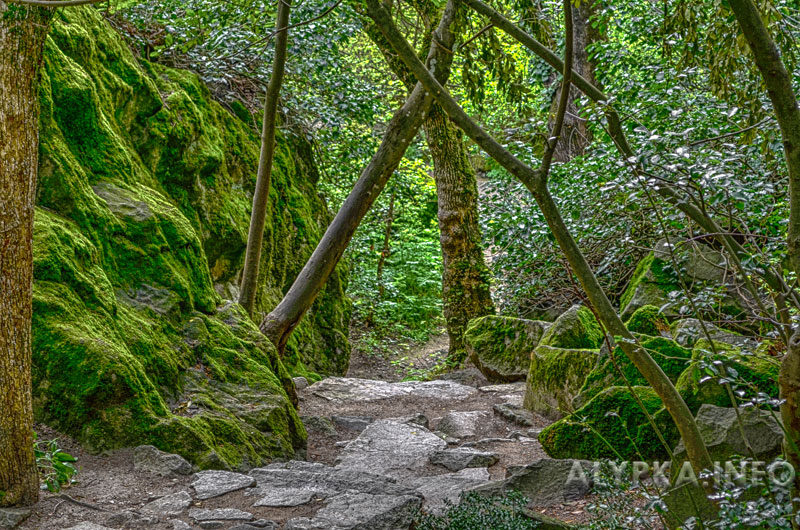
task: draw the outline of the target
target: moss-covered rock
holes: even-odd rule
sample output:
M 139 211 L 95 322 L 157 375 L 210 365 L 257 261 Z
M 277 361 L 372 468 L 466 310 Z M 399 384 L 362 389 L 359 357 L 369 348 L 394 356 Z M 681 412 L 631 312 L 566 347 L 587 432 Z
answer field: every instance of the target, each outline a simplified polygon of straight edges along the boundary
M 602 329 L 591 311 L 586 307 L 575 305 L 560 315 L 544 334 L 540 340 L 540 344 L 557 348 L 574 349 L 594 349 L 600 347 L 604 337 Z
M 651 305 L 645 305 L 636 310 L 627 321 L 626 326 L 630 332 L 653 336 L 659 336 L 664 332 L 669 332 L 669 322 L 666 316 L 660 311 L 658 307 Z
M 701 339 L 696 343 L 692 353 L 692 363 L 680 376 L 676 383 L 676 388 L 684 399 L 692 412 L 697 412 L 701 405 L 708 404 L 720 407 L 732 407 L 730 397 L 724 385 L 720 384 L 721 379 L 730 381 L 739 398 L 748 399 L 762 393 L 774 398 L 779 396 L 778 377 L 781 362 L 765 353 L 772 345 L 766 342 L 754 352 L 746 353 L 741 349 L 731 344 L 715 341 L 711 343 L 706 339 Z
M 544 322 L 508 317 L 490 315 L 471 320 L 465 334 L 465 345 L 471 361 L 491 382 L 511 382 L 525 379 L 529 369 L 531 356 L 545 331 L 551 324 Z
M 667 451 L 661 444 L 637 401 L 626 387 L 614 386 L 604 390 L 575 412 L 545 428 L 539 435 L 539 440 L 546 453 L 554 458 L 571 458 L 593 460 L 603 459 L 640 460 L 666 459 Z M 635 386 L 633 390 L 649 414 L 653 415 L 660 430 L 670 445 L 676 441 L 677 432 L 668 415 L 658 413 L 663 410 L 662 403 L 650 387 Z
M 649 384 L 617 344 L 611 356 L 601 357 L 598 364 L 586 378 L 585 383 L 574 403 L 575 407 L 581 407 L 604 389 L 613 386 L 622 386 L 626 384 L 643 386 Z M 659 365 L 674 384 L 690 363 L 692 356 L 691 350 L 682 347 L 670 339 L 659 337 L 640 336 L 640 343 Z
M 620 299 L 621 315 L 623 319 L 629 319 L 637 309 L 650 305 L 660 308 L 669 302 L 669 293 L 679 290 L 678 278 L 665 259 L 657 258 L 652 252 L 639 262 L 627 286 Z M 671 314 L 670 308 L 664 310 Z
M 526 388 L 524 396 L 524 407 L 552 419 L 557 419 L 572 411 L 572 401 L 582 387 L 587 376 L 596 364 L 598 351 L 557 348 L 541 345 L 535 349 L 530 361 L 530 367 L 526 382 Z
M 287 367 L 301 375 L 344 372 L 350 353 L 345 335 L 349 319 L 344 273 L 338 270 L 296 332 L 283 363 L 249 318 L 223 299 L 234 298 L 244 256 L 259 148 L 258 133 L 214 102 L 207 88 L 194 74 L 136 60 L 125 43 L 93 8 L 76 8 L 57 12 L 46 46 L 40 93 L 41 109 L 40 166 L 34 240 L 34 309 L 33 332 L 35 414 L 39 420 L 70 434 L 98 450 L 148 443 L 183 455 L 201 467 L 243 468 L 293 456 L 304 447 L 306 434 L 289 399 L 294 390 Z M 278 136 L 257 306 L 262 313 L 277 303 L 322 234 L 330 215 L 315 188 L 317 177 L 308 144 L 299 137 Z

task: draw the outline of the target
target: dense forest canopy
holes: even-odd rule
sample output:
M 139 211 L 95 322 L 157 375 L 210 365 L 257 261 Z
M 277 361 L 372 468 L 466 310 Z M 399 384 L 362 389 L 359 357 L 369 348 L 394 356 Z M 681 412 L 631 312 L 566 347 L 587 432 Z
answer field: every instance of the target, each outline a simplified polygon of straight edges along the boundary
M 471 369 L 488 384 L 525 384 L 518 410 L 548 423 L 533 435 L 551 460 L 662 460 L 697 477 L 734 456 L 800 466 L 800 106 L 800 7 L 794 0 L 280 0 L 0 1 L 0 394 L 0 507 L 36 503 L 40 473 L 53 491 L 71 483 L 74 467 L 34 440 L 34 420 L 99 451 L 149 444 L 184 457 L 197 469 L 245 470 L 303 454 L 318 425 L 307 422 L 302 387 L 328 384 L 365 366 L 391 378 L 441 382 Z M 674 473 L 666 491 L 631 494 L 595 475 L 597 517 L 588 528 L 798 527 L 797 478 L 785 482 L 685 487 Z M 510 495 L 487 505 L 467 496 L 451 512 L 417 517 L 414 528 L 433 528 L 477 510 L 504 529 L 503 517 L 535 501 Z M 725 413 L 732 419 L 724 451 L 715 437 Z M 768 449 L 756 425 L 771 429 L 779 441 Z M 42 472 L 42 462 L 57 462 L 55 475 Z

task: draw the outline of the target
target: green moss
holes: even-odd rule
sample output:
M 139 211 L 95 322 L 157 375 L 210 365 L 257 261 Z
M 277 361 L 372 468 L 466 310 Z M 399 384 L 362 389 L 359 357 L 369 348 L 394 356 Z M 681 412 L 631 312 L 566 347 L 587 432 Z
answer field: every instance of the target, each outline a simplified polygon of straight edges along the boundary
M 524 379 L 530 367 L 531 356 L 544 332 L 547 324 L 541 322 L 515 318 L 489 315 L 469 321 L 464 337 L 465 346 L 471 360 L 487 378 L 493 381 L 506 382 Z
M 706 339 L 701 339 L 696 343 L 692 352 L 692 363 L 680 376 L 676 384 L 677 389 L 691 410 L 695 413 L 705 403 L 723 407 L 732 407 L 731 402 L 725 387 L 719 383 L 721 376 L 730 380 L 735 392 L 741 391 L 740 399 L 751 399 L 761 392 L 773 398 L 779 397 L 778 377 L 780 369 L 780 362 L 762 352 L 770 346 L 762 345 L 754 354 L 743 354 L 741 349 L 726 343 L 714 341 L 713 345 Z M 734 370 L 735 377 L 728 370 Z
M 614 386 L 601 392 L 585 405 L 569 416 L 545 428 L 539 435 L 539 440 L 546 453 L 554 458 L 572 458 L 593 460 L 604 459 L 641 460 L 666 459 L 666 450 L 658 443 L 654 443 L 655 433 L 649 425 L 645 415 L 636 401 L 625 387 Z M 643 404 L 648 413 L 655 414 L 662 409 L 662 403 L 650 387 L 634 387 L 634 391 Z M 674 440 L 676 434 L 671 430 L 666 432 L 668 440 Z M 670 428 L 670 423 L 662 421 L 664 427 Z
M 669 322 L 665 315 L 659 311 L 659 308 L 651 305 L 645 305 L 635 311 L 625 325 L 631 332 L 654 336 L 659 336 L 662 330 L 669 330 Z
M 243 468 L 293 456 L 304 448 L 306 433 L 288 397 L 293 386 L 287 365 L 315 380 L 324 374 L 344 372 L 350 355 L 346 338 L 350 307 L 345 295 L 346 266 L 337 268 L 321 296 L 298 327 L 285 364 L 254 324 L 236 305 L 219 303 L 234 296 L 243 260 L 259 150 L 258 133 L 217 104 L 197 75 L 136 60 L 125 43 L 91 7 L 58 11 L 46 44 L 41 86 L 40 165 L 34 240 L 34 399 L 37 418 L 99 450 L 148 443 L 183 455 L 201 467 Z M 331 216 L 315 188 L 318 177 L 307 141 L 279 134 L 257 303 L 261 314 L 276 305 L 312 251 Z
M 657 257 L 652 252 L 639 262 L 627 286 L 620 299 L 620 310 L 624 318 L 629 318 L 636 309 L 645 305 L 652 305 L 661 306 L 668 298 L 669 293 L 679 289 L 678 278 L 667 262 Z
M 577 404 L 582 405 L 609 386 L 623 386 L 626 381 L 631 385 L 645 385 L 649 384 L 617 344 L 613 352 L 613 359 L 609 357 L 604 358 L 591 372 L 587 377 L 584 386 L 581 390 Z M 692 356 L 692 352 L 673 341 L 662 337 L 642 337 L 640 343 L 674 383 L 689 364 Z
M 564 413 L 572 412 L 572 401 L 583 385 L 586 378 L 596 363 L 598 352 L 594 350 L 583 350 L 556 348 L 540 344 L 535 350 L 530 361 L 530 368 L 526 382 L 526 389 L 524 399 L 524 407 L 551 418 L 559 418 Z
M 604 339 L 604 334 L 599 324 L 590 310 L 582 306 L 574 306 L 557 318 L 555 322 L 548 328 L 541 340 L 540 344 L 558 348 L 573 349 L 594 349 L 600 347 Z

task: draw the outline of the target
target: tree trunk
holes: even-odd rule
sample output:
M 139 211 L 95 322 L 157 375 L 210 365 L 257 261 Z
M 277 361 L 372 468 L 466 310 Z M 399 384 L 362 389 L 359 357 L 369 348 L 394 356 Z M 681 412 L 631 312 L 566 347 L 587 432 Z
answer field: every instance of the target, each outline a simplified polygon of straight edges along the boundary
M 554 154 L 554 160 L 558 162 L 567 162 L 573 158 L 582 155 L 592 139 L 591 132 L 587 126 L 587 120 L 580 116 L 576 101 L 581 95 L 580 90 L 573 86 L 570 90 L 570 99 L 565 116 L 561 138 L 556 147 Z M 578 73 L 590 83 L 596 84 L 593 71 L 593 66 L 589 60 L 588 53 L 588 47 L 599 39 L 597 31 L 592 28 L 589 21 L 593 13 L 593 2 L 590 0 L 573 9 L 574 44 L 573 59 L 573 70 Z M 560 86 L 553 96 L 548 127 L 552 131 L 553 123 L 561 92 Z M 558 78 L 554 74 L 553 81 Z
M 343 254 L 363 217 L 384 188 L 405 153 L 406 149 L 418 132 L 434 97 L 418 83 L 404 104 L 395 114 L 389 124 L 381 144 L 331 223 L 309 259 L 278 306 L 265 317 L 261 324 L 261 329 L 282 353 L 292 331 L 312 304 Z M 452 59 L 452 48 L 453 37 L 449 29 L 454 17 L 455 8 L 450 1 L 447 5 L 438 28 L 436 41 L 431 44 L 428 59 L 435 76 L 444 84 L 449 76 Z
M 390 200 L 387 215 L 385 221 L 384 239 L 377 265 L 376 281 L 378 286 L 379 294 L 379 299 L 384 299 L 385 287 L 383 281 L 383 274 L 385 262 L 390 253 L 390 243 L 392 226 L 394 219 L 394 207 L 396 192 L 393 190 L 390 196 Z
M 31 336 L 33 263 L 32 244 L 35 192 L 38 164 L 39 103 L 37 89 L 44 44 L 51 14 L 43 9 L 8 5 L 0 1 L 0 191 L 0 333 L 0 448 L 0 506 L 33 504 L 38 500 L 39 488 L 38 473 L 33 451 L 33 421 L 31 387 Z
M 252 318 L 255 303 L 267 211 L 272 168 L 275 149 L 275 134 L 277 115 L 277 106 L 285 68 L 288 40 L 288 29 L 291 0 L 278 0 L 277 18 L 275 26 L 276 38 L 272 71 L 265 99 L 262 129 L 262 139 L 256 186 L 254 192 L 253 202 L 246 254 L 239 298 L 239 302 Z
M 478 213 L 478 191 L 475 173 L 469 161 L 461 130 L 452 123 L 439 105 L 435 103 L 429 112 L 424 126 L 428 145 L 433 159 L 438 201 L 438 218 L 443 264 L 442 290 L 443 308 L 449 339 L 449 359 L 460 363 L 465 357 L 464 335 L 468 323 L 471 319 L 493 313 L 494 309 L 490 292 L 490 273 L 484 261 Z

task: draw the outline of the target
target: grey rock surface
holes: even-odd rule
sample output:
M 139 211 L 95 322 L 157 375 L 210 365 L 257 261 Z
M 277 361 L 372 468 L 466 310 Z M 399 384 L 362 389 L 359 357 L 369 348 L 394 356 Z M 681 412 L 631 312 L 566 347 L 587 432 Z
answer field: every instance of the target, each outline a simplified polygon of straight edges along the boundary
M 198 472 L 195 476 L 195 480 L 190 484 L 195 490 L 197 499 L 203 500 L 220 496 L 235 491 L 254 486 L 256 482 L 254 478 L 250 476 L 227 471 L 218 471 L 210 470 Z
M 355 432 L 362 432 L 368 425 L 374 421 L 374 418 L 361 416 L 332 416 L 331 420 L 332 420 L 334 424 L 344 429 Z
M 336 460 L 336 468 L 392 476 L 406 476 L 412 470 L 420 468 L 426 465 L 431 454 L 447 446 L 446 442 L 421 426 L 384 420 L 380 420 L 371 424 L 354 440 L 347 445 Z
M 488 467 L 493 465 L 498 462 L 499 458 L 495 453 L 481 451 L 470 448 L 456 448 L 437 451 L 430 456 L 430 463 L 437 465 L 441 465 L 452 471 L 459 471 L 466 468 L 471 468 Z
M 535 418 L 532 412 L 524 408 L 521 404 L 511 403 L 504 403 L 494 405 L 493 409 L 496 414 L 516 425 L 523 427 L 532 427 L 535 423 Z
M 177 519 L 173 519 L 168 522 L 172 524 L 172 530 L 191 530 L 191 526 L 183 521 Z
M 293 381 L 298 392 L 303 390 L 307 388 L 309 384 L 308 380 L 304 377 L 300 376 L 301 377 L 295 377 L 294 376 Z
M 751 337 L 736 334 L 722 329 L 709 322 L 700 323 L 702 322 L 695 318 L 687 318 L 676 321 L 671 327 L 672 338 L 680 345 L 691 348 L 698 340 L 707 338 L 702 326 L 704 325 L 712 340 L 729 344 L 734 346 L 751 350 L 755 349 L 758 345 L 758 341 Z
M 322 496 L 328 492 L 324 491 L 317 492 L 312 488 L 298 488 L 288 487 L 286 488 L 269 488 L 264 491 L 260 499 L 253 505 L 257 507 L 263 506 L 270 507 L 293 507 L 309 503 L 316 495 Z
M 112 530 L 112 529 L 95 523 L 87 522 L 82 522 L 75 526 L 70 527 L 64 530 Z
M 344 493 L 331 499 L 328 505 L 319 510 L 313 518 L 296 518 L 288 521 L 285 530 L 396 530 L 409 528 L 417 511 L 421 505 L 421 499 L 416 496 L 375 495 L 364 493 Z
M 411 396 L 423 399 L 448 400 L 463 400 L 473 395 L 477 392 L 476 388 L 449 381 L 438 380 L 421 382 L 415 381 L 392 383 L 382 381 L 353 378 L 331 377 L 318 382 L 310 386 L 308 391 L 315 395 L 334 403 L 352 402 L 352 403 L 377 401 L 387 399 Z
M 254 519 L 253 514 L 241 510 L 230 508 L 204 509 L 197 508 L 189 510 L 189 517 L 199 522 L 206 521 L 249 521 Z
M 159 517 L 154 515 L 147 515 L 131 510 L 126 510 L 112 514 L 106 519 L 105 523 L 116 528 L 149 528 L 159 523 Z
M 540 459 L 526 466 L 518 468 L 514 474 L 504 480 L 494 481 L 482 486 L 478 486 L 474 491 L 490 495 L 502 493 L 511 490 L 519 491 L 529 498 L 535 506 L 540 507 L 550 506 L 580 499 L 590 492 L 592 484 L 592 463 L 588 461 L 547 459 Z M 573 466 L 579 466 L 582 474 Z
M 456 505 L 461 493 L 489 482 L 491 476 L 486 468 L 474 468 L 472 469 L 464 469 L 456 473 L 448 473 L 440 475 L 417 477 L 403 481 L 404 484 L 415 489 L 424 499 L 424 506 L 426 510 L 435 513 L 441 512 L 446 506 L 446 501 Z
M 133 453 L 134 469 L 138 471 L 144 471 L 154 473 L 161 476 L 176 475 L 188 475 L 192 473 L 192 466 L 188 461 L 179 455 L 167 453 L 160 450 L 153 446 L 147 445 L 135 447 Z
M 143 511 L 156 514 L 171 516 L 176 516 L 181 514 L 191 505 L 192 501 L 191 495 L 187 491 L 182 491 L 177 493 L 165 496 L 155 500 L 145 505 L 142 509 Z
M 30 509 L 20 508 L 0 508 L 0 530 L 6 530 L 14 528 L 20 524 L 31 515 L 32 511 Z
M 445 415 L 439 422 L 436 428 L 439 431 L 450 437 L 459 438 L 463 438 L 475 436 L 478 434 L 480 424 L 490 419 L 490 414 L 485 411 L 465 411 L 463 412 L 451 412 Z
M 751 456 L 742 436 L 734 408 L 719 407 L 704 403 L 698 411 L 696 418 L 698 427 L 713 460 L 723 461 L 735 455 Z M 781 453 L 784 434 L 781 426 L 769 412 L 750 407 L 740 409 L 744 433 L 757 459 L 764 459 L 776 456 Z M 677 458 L 682 459 L 686 454 L 682 440 L 676 447 L 674 453 Z

